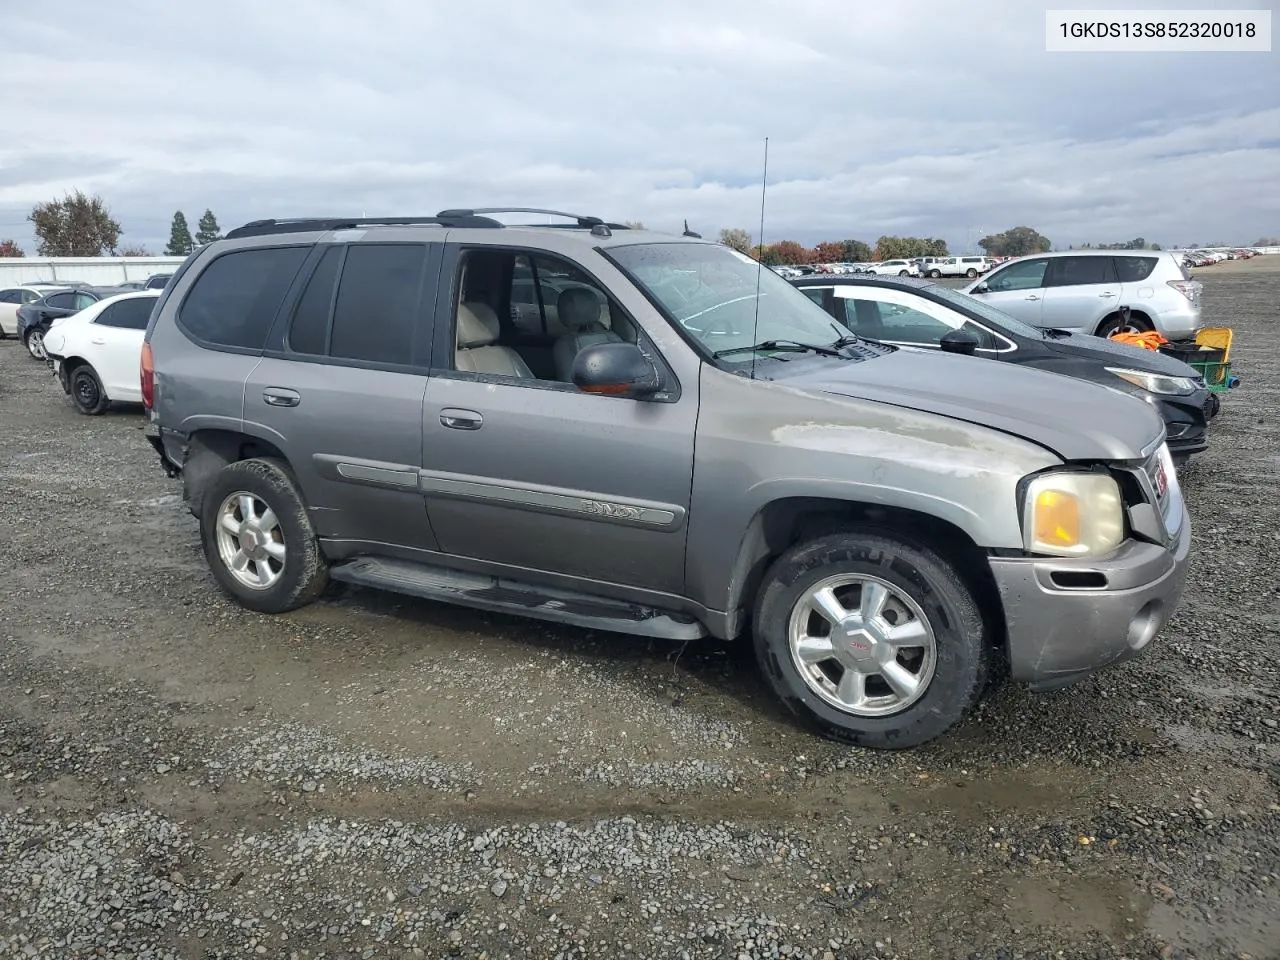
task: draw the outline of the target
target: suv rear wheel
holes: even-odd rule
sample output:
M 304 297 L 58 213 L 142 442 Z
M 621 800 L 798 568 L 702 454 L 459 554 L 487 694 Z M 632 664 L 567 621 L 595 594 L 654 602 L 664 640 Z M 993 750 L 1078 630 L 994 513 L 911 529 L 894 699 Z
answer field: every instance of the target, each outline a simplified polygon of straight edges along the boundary
M 839 533 L 796 546 L 775 561 L 758 596 L 754 620 L 756 653 L 763 673 L 784 703 L 827 737 L 853 745 L 885 749 L 906 749 L 940 736 L 966 713 L 985 688 L 991 650 L 978 603 L 951 566 L 931 550 L 879 532 Z
M 287 467 L 278 460 L 262 458 L 239 461 L 220 469 L 203 493 L 200 525 L 203 548 L 212 572 L 225 592 L 249 609 L 266 613 L 280 613 L 300 607 L 316 599 L 327 584 L 327 569 L 304 502 Z

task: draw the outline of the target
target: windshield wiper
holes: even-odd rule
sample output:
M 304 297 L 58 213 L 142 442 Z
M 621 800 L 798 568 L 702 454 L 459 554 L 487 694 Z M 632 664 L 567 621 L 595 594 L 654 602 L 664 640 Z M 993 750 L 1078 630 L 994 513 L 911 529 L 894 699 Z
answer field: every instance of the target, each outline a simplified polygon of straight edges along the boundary
M 1042 331 L 1044 338 L 1061 339 L 1071 338 L 1072 332 L 1058 328 L 1047 328 Z
M 862 343 L 872 343 L 880 345 L 879 341 L 859 335 L 847 335 L 838 339 L 829 345 L 833 349 L 840 349 Z
M 825 356 L 844 357 L 837 349 L 785 339 L 771 339 L 749 346 L 743 346 L 728 348 L 715 352 L 711 355 L 716 359 L 738 353 L 749 352 L 776 351 L 787 352 L 811 352 Z

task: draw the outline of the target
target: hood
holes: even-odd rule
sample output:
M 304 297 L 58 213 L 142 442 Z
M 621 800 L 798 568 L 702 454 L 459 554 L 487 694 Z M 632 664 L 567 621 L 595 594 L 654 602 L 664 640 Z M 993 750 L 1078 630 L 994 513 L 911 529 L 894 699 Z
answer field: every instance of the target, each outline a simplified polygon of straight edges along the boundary
M 1163 422 L 1149 404 L 1126 393 L 1070 377 L 989 359 L 951 354 L 902 350 L 861 362 L 806 364 L 806 371 L 779 377 L 777 382 L 793 388 L 828 393 L 919 410 L 996 429 L 1035 442 L 1067 460 L 1135 460 L 1163 434 Z
M 1200 372 L 1181 361 L 1162 353 L 1090 335 L 1072 334 L 1065 336 L 1045 337 L 1044 346 L 1057 353 L 1094 360 L 1109 366 L 1116 366 L 1169 376 L 1184 377 L 1194 379 L 1201 376 Z

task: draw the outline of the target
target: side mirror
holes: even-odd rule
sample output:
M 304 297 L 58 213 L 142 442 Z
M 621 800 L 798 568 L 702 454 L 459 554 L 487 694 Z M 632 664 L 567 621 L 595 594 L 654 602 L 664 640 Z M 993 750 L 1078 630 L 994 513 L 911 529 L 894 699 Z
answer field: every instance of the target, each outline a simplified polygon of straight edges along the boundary
M 963 330 L 953 330 L 944 335 L 940 340 L 941 351 L 965 355 L 974 355 L 979 345 L 979 339 L 973 333 Z
M 572 372 L 572 381 L 582 392 L 636 399 L 648 397 L 662 389 L 661 379 L 655 367 L 636 345 L 629 343 L 602 343 L 586 347 L 579 351 L 575 359 Z
M 983 294 L 989 292 L 988 284 L 984 281 L 977 284 L 970 292 L 972 294 Z

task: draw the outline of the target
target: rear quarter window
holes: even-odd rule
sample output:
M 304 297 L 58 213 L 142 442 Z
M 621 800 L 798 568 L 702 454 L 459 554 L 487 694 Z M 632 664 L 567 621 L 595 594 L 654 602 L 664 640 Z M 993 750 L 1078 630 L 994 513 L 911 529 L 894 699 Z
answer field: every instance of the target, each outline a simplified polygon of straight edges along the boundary
M 1113 258 L 1118 281 L 1122 283 L 1139 282 L 1148 278 L 1153 271 L 1157 262 L 1157 258 L 1140 256 L 1121 256 Z
M 309 246 L 294 246 L 250 249 L 226 253 L 213 260 L 197 278 L 179 308 L 176 323 L 188 336 L 211 345 L 256 350 L 263 348 L 268 332 L 286 294 L 309 251 Z

